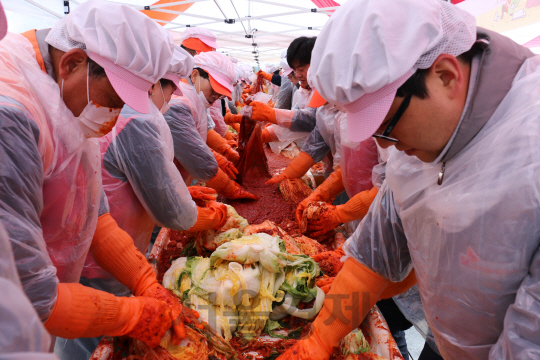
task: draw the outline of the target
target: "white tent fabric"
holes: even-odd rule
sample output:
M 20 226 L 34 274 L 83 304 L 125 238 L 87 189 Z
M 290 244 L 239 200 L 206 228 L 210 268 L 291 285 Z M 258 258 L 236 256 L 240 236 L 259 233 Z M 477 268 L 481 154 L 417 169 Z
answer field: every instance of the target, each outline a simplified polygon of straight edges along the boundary
M 164 26 L 171 31 L 176 42 L 186 26 L 202 26 L 215 32 L 218 38 L 218 50 L 243 62 L 247 62 L 255 66 L 258 59 L 261 66 L 267 63 L 279 63 L 282 53 L 294 39 L 300 36 L 317 36 L 335 7 L 319 8 L 309 0 L 179 0 L 170 4 L 151 7 L 151 10 L 159 10 L 161 6 L 167 6 L 194 3 L 191 7 L 171 22 Z M 56 0 L 2 0 L 8 18 L 9 30 L 15 32 L 23 32 L 31 29 L 51 27 L 57 19 L 64 16 L 64 1 Z M 115 0 L 115 2 L 125 3 L 139 10 L 143 10 L 145 6 L 154 4 L 157 0 Z M 69 0 L 70 10 L 86 0 Z M 342 4 L 347 0 L 337 0 L 337 4 Z M 166 12 L 171 10 L 161 10 Z

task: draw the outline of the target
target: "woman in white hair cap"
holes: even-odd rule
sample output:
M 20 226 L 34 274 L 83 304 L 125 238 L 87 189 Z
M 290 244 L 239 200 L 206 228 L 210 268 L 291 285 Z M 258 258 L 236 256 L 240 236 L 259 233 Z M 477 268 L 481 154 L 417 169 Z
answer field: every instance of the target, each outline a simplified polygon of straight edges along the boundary
M 0 170 L 0 218 L 8 232 L 23 288 L 50 334 L 67 338 L 90 337 L 102 335 L 129 335 L 155 347 L 183 309 L 177 300 L 158 284 L 151 272 L 140 272 L 144 257 L 133 244 L 133 240 L 116 223 L 110 215 L 101 184 L 99 147 L 97 142 L 89 139 L 106 135 L 115 124 L 121 108 L 126 104 L 142 113 L 149 113 L 148 90 L 166 73 L 174 49 L 165 30 L 143 14 L 125 5 L 90 0 L 82 4 L 49 30 L 33 31 L 21 35 L 9 33 L 0 43 L 0 94 L 1 100 L 0 131 L 0 155 L 2 159 Z M 135 297 L 118 297 L 78 284 L 83 265 L 89 251 L 98 263 L 119 280 L 123 280 Z M 175 342 L 185 335 L 183 326 L 174 326 Z M 112 253 L 116 255 L 114 259 L 102 260 Z M 121 25 L 123 32 L 116 31 Z
M 327 359 L 342 337 L 356 327 L 378 298 L 394 295 L 408 287 L 398 286 L 412 277 L 416 278 L 427 320 L 441 354 L 444 359 L 532 359 L 540 354 L 540 235 L 540 189 L 536 173 L 540 166 L 538 147 L 540 102 L 535 94 L 540 92 L 540 58 L 502 35 L 476 27 L 473 16 L 449 3 L 433 0 L 421 1 L 360 0 L 347 3 L 335 12 L 320 34 L 313 52 L 311 80 L 324 99 L 347 110 L 348 138 L 358 141 L 374 136 L 381 147 L 396 146 L 386 165 L 386 179 L 360 226 L 344 246 L 347 259 L 313 325 L 312 336 L 300 341 L 280 358 Z M 337 304 L 343 312 L 332 318 Z M 344 300 L 332 305 L 337 294 Z

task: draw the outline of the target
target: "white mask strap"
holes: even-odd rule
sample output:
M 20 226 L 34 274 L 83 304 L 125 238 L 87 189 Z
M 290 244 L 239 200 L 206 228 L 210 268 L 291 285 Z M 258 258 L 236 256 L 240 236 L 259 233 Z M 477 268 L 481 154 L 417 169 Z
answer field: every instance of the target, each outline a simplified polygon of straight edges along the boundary
M 89 92 L 89 68 L 90 66 L 88 62 L 87 64 L 87 99 L 88 103 L 90 103 Z

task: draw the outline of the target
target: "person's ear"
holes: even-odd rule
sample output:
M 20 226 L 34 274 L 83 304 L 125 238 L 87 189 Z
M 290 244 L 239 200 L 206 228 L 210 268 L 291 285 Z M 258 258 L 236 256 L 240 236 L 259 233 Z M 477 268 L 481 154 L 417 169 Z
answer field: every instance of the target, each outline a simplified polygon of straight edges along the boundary
M 193 69 L 190 78 L 191 76 L 191 80 L 194 84 L 197 79 L 199 75 L 199 72 L 195 69 Z
M 59 76 L 63 79 L 67 79 L 71 75 L 78 71 L 87 71 L 88 61 L 88 57 L 85 51 L 78 48 L 74 48 L 65 53 L 61 58 L 59 64 Z
M 459 96 L 466 82 L 465 74 L 459 61 L 456 57 L 448 54 L 441 54 L 433 63 L 430 69 L 429 75 L 436 80 L 437 85 L 441 88 L 449 99 L 454 99 Z
M 151 87 L 148 91 L 149 96 L 152 96 L 154 94 L 154 90 L 155 84 L 151 84 L 153 85 Z

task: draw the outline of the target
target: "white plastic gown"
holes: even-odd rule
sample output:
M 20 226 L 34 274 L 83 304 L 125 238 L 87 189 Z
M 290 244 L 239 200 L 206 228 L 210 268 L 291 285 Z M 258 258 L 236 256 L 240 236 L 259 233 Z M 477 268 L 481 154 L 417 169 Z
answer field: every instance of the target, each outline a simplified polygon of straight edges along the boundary
M 386 179 L 368 213 L 357 230 L 344 246 L 345 252 L 390 281 L 402 281 L 414 266 L 426 317 L 444 359 L 515 359 L 534 359 L 540 356 L 540 182 L 540 154 L 538 150 L 540 101 L 540 57 L 533 57 L 525 62 L 506 96 L 485 126 L 457 155 L 447 162 L 442 185 L 436 185 L 441 163 L 427 164 L 401 153 L 392 153 L 387 164 Z
M 9 34 L 0 44 L 0 181 L 0 217 L 9 235 L 23 288 L 42 320 L 47 319 L 56 300 L 57 282 L 78 282 L 90 246 L 97 222 L 101 188 L 99 149 L 97 140 L 87 140 L 80 129 L 76 119 L 61 99 L 59 87 L 51 77 L 41 70 L 36 60 L 36 54 L 29 41 L 19 34 Z
M 51 339 L 34 308 L 23 291 L 16 267 L 12 249 L 8 235 L 0 222 L 0 289 L 0 329 L 0 358 L 7 360 L 26 359 L 53 360 L 58 358 L 53 354 L 49 353 Z
M 111 214 L 121 228 L 130 235 L 139 251 L 144 254 L 147 252 L 154 226 L 157 225 L 177 230 L 187 230 L 195 224 L 197 217 L 197 209 L 182 178 L 173 162 L 174 158 L 173 142 L 169 128 L 163 116 L 150 100 L 150 114 L 146 115 L 137 112 L 125 105 L 116 125 L 109 134 L 99 139 L 102 161 L 101 171 L 104 190 L 106 194 Z M 108 273 L 100 268 L 89 253 L 83 273 L 84 278 L 113 278 Z M 114 292 L 115 288 L 108 291 Z
M 176 163 L 184 180 L 187 181 L 192 178 L 205 182 L 211 179 L 217 174 L 219 167 L 215 158 L 212 152 L 206 143 L 207 135 L 207 123 L 202 114 L 206 114 L 204 107 L 200 108 L 198 104 L 200 102 L 193 86 L 180 82 L 184 96 L 180 97 L 173 97 L 169 103 L 172 106 L 164 116 L 172 135 Z
M 280 142 L 270 143 L 271 148 L 274 152 L 278 152 L 289 145 L 294 140 L 301 149 L 306 139 L 314 128 L 316 124 L 316 109 L 308 106 L 313 91 L 301 87 L 293 97 L 293 106 L 291 111 L 283 111 L 277 110 L 276 115 L 277 125 L 271 125 L 272 130 Z

